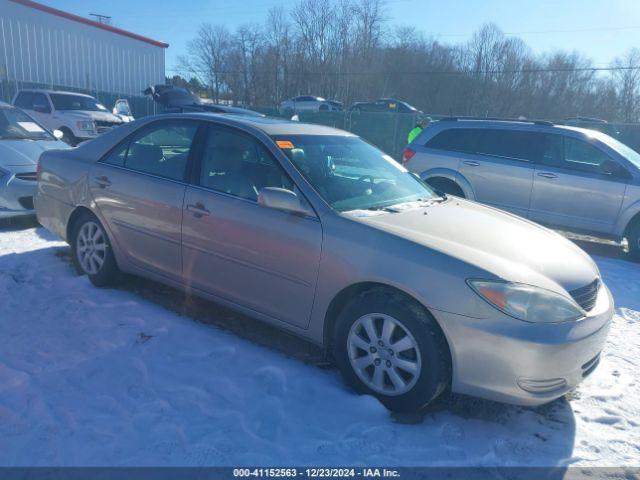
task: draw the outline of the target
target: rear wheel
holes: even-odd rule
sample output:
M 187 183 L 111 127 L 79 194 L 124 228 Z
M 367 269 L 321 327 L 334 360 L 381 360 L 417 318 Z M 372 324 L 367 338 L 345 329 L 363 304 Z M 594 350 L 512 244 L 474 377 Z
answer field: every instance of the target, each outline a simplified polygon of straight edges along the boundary
M 461 198 L 465 198 L 464 192 L 462 190 L 454 181 L 444 178 L 438 177 L 426 179 L 426 183 L 430 186 L 436 191 L 450 195 L 456 196 Z
M 92 214 L 84 213 L 75 222 L 71 238 L 72 254 L 74 264 L 79 273 L 86 274 L 95 286 L 101 287 L 116 284 L 120 277 L 120 273 L 111 246 L 109 239 L 104 228 L 98 219 Z
M 335 358 L 346 383 L 359 393 L 374 395 L 390 410 L 401 412 L 416 412 L 421 410 L 441 394 L 450 382 L 450 357 L 446 341 L 432 316 L 417 302 L 399 293 L 383 288 L 375 288 L 358 295 L 343 309 L 337 321 L 334 343 Z

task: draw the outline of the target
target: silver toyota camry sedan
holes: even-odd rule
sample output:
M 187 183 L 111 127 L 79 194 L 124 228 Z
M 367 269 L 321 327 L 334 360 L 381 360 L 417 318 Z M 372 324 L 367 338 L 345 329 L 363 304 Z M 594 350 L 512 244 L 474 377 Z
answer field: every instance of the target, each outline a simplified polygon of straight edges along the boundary
M 347 384 L 358 392 L 373 395 L 393 411 L 419 411 L 450 387 L 452 391 L 522 405 L 536 405 L 551 401 L 575 387 L 596 368 L 614 310 L 612 298 L 590 256 L 558 234 L 513 215 L 455 197 L 440 196 L 388 156 L 352 134 L 327 127 L 258 117 L 193 113 L 150 117 L 130 123 L 72 150 L 45 152 L 40 159 L 36 206 L 39 222 L 71 243 L 75 266 L 97 286 L 111 285 L 125 272 L 154 279 L 224 304 L 317 343 L 331 352 Z

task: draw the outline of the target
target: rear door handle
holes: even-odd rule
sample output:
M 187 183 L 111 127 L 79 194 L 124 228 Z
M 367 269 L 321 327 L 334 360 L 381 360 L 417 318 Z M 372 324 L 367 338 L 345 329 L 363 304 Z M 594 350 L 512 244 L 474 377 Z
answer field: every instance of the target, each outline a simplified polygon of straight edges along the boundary
M 105 188 L 109 186 L 111 186 L 111 181 L 105 176 L 100 176 L 94 178 L 95 183 L 101 188 Z
M 469 166 L 474 166 L 472 167 L 479 166 L 480 166 L 480 163 L 475 161 L 464 161 L 463 163 Z
M 551 179 L 557 178 L 557 175 L 552 173 L 545 172 L 541 172 L 537 174 L 538 176 L 546 178 Z
M 189 212 L 193 213 L 194 217 L 199 218 L 210 215 L 210 211 L 206 209 L 204 205 L 202 203 L 198 202 L 194 204 L 188 204 L 186 208 Z

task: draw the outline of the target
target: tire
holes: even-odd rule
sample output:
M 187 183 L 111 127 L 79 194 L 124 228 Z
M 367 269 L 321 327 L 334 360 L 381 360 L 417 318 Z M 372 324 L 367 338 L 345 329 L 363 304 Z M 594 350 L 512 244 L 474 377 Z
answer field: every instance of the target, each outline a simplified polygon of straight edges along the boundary
M 121 275 L 114 256 L 110 241 L 104 228 L 100 222 L 94 215 L 87 212 L 80 215 L 73 225 L 71 239 L 72 257 L 75 268 L 82 275 L 87 275 L 92 283 L 98 287 L 102 287 L 114 285 L 120 280 Z M 87 257 L 87 250 L 94 253 L 91 257 Z
M 440 192 L 448 195 L 452 195 L 461 198 L 466 198 L 461 188 L 454 182 L 448 179 L 435 177 L 437 178 L 426 179 L 426 183 L 438 192 Z
M 629 253 L 629 257 L 636 262 L 640 262 L 640 218 L 637 218 L 629 227 L 626 235 L 628 243 Z
M 385 288 L 376 288 L 363 292 L 348 303 L 338 317 L 334 334 L 334 357 L 346 384 L 359 393 L 372 395 L 379 399 L 390 411 L 412 413 L 421 411 L 447 389 L 451 379 L 451 363 L 448 345 L 437 323 L 425 308 L 414 300 L 404 295 Z M 393 325 L 390 335 L 385 334 L 385 327 L 389 324 Z M 365 332 L 372 327 L 375 341 Z
M 74 135 L 72 131 L 65 127 L 63 127 L 59 129 L 61 130 L 63 134 L 62 141 L 73 147 L 78 146 L 79 142 L 78 138 Z

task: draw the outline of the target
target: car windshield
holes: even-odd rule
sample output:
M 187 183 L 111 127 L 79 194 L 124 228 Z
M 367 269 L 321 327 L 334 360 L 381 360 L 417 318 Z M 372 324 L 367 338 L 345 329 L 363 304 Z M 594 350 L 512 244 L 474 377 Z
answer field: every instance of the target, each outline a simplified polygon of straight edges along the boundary
M 56 94 L 58 93 L 49 95 L 56 110 L 72 110 L 95 111 L 105 111 L 108 110 L 94 98 L 80 95 L 66 94 Z
M 24 112 L 16 108 L 0 108 L 0 140 L 11 140 L 15 139 L 20 140 L 26 139 L 37 140 L 52 140 L 53 138 L 48 132 Z
M 599 131 L 592 130 L 589 135 L 601 141 L 635 165 L 636 167 L 640 168 L 640 153 L 639 153 L 623 143 L 608 135 Z
M 436 194 L 417 178 L 389 156 L 357 137 L 348 136 L 300 135 L 274 137 L 277 144 L 322 197 L 335 209 L 342 212 L 357 210 L 380 210 L 401 204 L 438 198 Z

